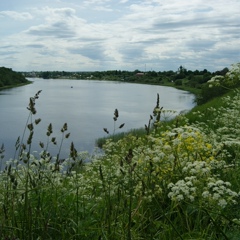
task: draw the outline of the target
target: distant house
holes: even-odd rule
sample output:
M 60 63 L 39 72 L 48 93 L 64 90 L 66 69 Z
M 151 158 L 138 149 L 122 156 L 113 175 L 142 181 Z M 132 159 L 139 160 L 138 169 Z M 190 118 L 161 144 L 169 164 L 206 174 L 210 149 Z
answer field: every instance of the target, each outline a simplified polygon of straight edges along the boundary
M 137 78 L 138 77 L 140 77 L 144 76 L 144 73 L 140 72 L 138 73 L 136 73 Z

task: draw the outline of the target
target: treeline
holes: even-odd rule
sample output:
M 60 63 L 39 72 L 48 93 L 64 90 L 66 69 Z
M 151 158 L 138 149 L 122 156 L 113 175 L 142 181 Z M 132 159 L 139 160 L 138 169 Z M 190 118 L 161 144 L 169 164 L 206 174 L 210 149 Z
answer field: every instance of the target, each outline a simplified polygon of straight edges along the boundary
M 139 70 L 131 71 L 120 70 L 98 71 L 88 71 L 77 72 L 55 71 L 27 72 L 21 72 L 26 77 L 37 77 L 45 79 L 81 79 L 113 81 L 124 81 L 126 82 L 152 84 L 176 87 L 185 90 L 193 92 L 197 96 L 196 99 L 197 104 L 201 104 L 206 102 L 213 98 L 221 95 L 233 87 L 238 87 L 239 81 L 235 82 L 229 86 L 228 82 L 233 80 L 229 80 L 229 77 L 232 70 L 226 67 L 219 71 L 211 72 L 206 69 L 202 70 L 194 70 L 196 71 L 188 70 L 184 66 L 180 66 L 176 71 L 171 70 L 169 71 L 145 71 L 143 72 Z M 210 88 L 208 81 L 216 77 L 220 77 L 221 81 L 220 80 L 221 85 L 216 85 Z M 239 68 L 239 63 L 235 67 Z
M 222 70 L 214 72 L 211 72 L 205 69 L 192 71 L 181 66 L 175 71 L 172 70 L 168 71 L 148 71 L 142 72 L 139 70 L 132 71 L 118 70 L 101 71 L 85 72 L 77 72 L 55 71 L 29 72 L 22 73 L 27 77 L 39 77 L 45 79 L 57 79 L 61 78 L 72 79 L 86 79 L 101 80 L 122 81 L 143 83 L 154 84 L 164 84 L 168 82 L 173 83 L 178 86 L 185 85 L 194 88 L 198 88 L 202 84 L 206 82 L 216 75 L 220 75 L 224 76 L 228 72 L 228 68 L 225 68 Z
M 23 76 L 23 74 L 13 71 L 11 68 L 0 67 L 0 88 L 2 88 L 14 86 L 25 84 L 29 83 L 30 81 L 25 78 L 25 76 Z

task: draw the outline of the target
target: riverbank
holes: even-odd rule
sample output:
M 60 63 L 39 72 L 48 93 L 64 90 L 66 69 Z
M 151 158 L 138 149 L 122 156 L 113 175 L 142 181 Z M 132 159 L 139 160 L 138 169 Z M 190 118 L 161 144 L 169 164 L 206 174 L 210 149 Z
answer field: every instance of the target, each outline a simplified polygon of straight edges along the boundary
M 201 89 L 200 87 L 196 88 L 190 87 L 184 83 L 180 86 L 177 85 L 173 82 L 168 81 L 164 81 L 160 83 L 155 83 L 147 82 L 137 81 L 133 82 L 129 81 L 125 81 L 123 82 L 138 84 L 154 85 L 161 86 L 172 87 L 177 89 L 186 91 L 191 93 L 195 95 L 197 95 L 201 93 Z
M 24 83 L 17 84 L 5 86 L 4 87 L 0 87 L 0 92 L 2 90 L 14 88 L 24 86 L 30 84 L 34 83 L 33 82 L 28 80 L 28 82 Z
M 102 146 L 108 141 L 106 140 L 112 139 L 113 142 L 116 142 L 130 134 L 134 136 L 140 137 L 144 135 L 146 135 L 146 130 L 144 127 L 140 127 L 142 128 L 132 129 L 126 132 L 123 131 L 115 133 L 116 134 L 112 135 L 111 134 L 104 137 L 102 137 L 96 140 L 96 146 L 100 148 L 104 147 Z M 192 88 L 188 86 L 183 85 L 181 86 L 177 86 L 173 83 L 167 81 L 163 84 L 151 84 L 140 82 L 136 82 L 133 84 L 139 84 L 154 85 L 166 87 L 172 87 L 181 90 L 186 91 L 195 95 L 195 97 L 201 93 L 201 89 Z M 175 120 L 171 118 L 170 120 L 166 121 L 162 121 L 162 127 L 164 130 L 171 125 L 174 121 Z M 191 110 L 187 112 L 191 112 L 193 110 Z M 165 111 L 165 109 L 162 110 Z M 150 114 L 152 114 L 151 111 Z M 154 107 L 154 102 L 153 105 Z

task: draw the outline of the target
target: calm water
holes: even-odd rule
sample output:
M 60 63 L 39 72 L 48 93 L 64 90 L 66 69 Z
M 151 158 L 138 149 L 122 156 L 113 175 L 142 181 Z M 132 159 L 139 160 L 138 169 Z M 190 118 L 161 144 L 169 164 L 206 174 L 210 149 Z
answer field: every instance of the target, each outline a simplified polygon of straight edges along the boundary
M 156 104 L 157 92 L 160 96 L 160 105 L 167 109 L 176 110 L 178 113 L 183 110 L 191 109 L 194 105 L 194 95 L 187 92 L 168 87 L 119 82 L 80 80 L 54 80 L 32 79 L 34 83 L 26 86 L 0 91 L 0 109 L 1 113 L 0 124 L 0 145 L 4 143 L 6 151 L 6 159 L 14 156 L 14 147 L 17 137 L 23 135 L 24 129 L 29 113 L 26 108 L 29 102 L 29 98 L 35 95 L 38 90 L 42 90 L 40 97 L 36 102 L 37 114 L 33 117 L 42 119 L 40 124 L 36 126 L 34 136 L 33 146 L 32 150 L 39 150 L 38 145 L 39 141 L 46 143 L 47 139 L 46 133 L 49 123 L 53 124 L 53 136 L 57 137 L 60 144 L 61 134 L 60 130 L 66 121 L 68 124 L 68 130 L 71 134 L 69 139 L 64 141 L 61 156 L 64 157 L 68 156 L 70 143 L 73 141 L 78 151 L 86 150 L 90 152 L 94 149 L 96 139 L 107 135 L 103 130 L 105 126 L 111 133 L 113 130 L 113 114 L 116 107 L 119 111 L 119 117 L 117 124 L 125 123 L 123 130 L 126 131 L 135 128 L 143 127 L 149 121 L 149 116 Z M 57 147 L 51 147 L 50 149 L 53 154 L 57 152 Z

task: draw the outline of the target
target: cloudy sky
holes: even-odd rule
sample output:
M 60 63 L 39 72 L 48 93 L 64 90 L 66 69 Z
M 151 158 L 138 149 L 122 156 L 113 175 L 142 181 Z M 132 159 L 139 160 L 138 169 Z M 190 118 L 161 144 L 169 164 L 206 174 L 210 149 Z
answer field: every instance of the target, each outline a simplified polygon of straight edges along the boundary
M 36 71 L 55 70 L 73 71 L 136 70 L 153 70 L 157 71 L 172 70 L 176 71 L 180 65 L 192 70 L 201 70 L 206 69 L 210 71 L 220 70 L 240 61 L 240 0 L 120 0 L 0 0 L 0 66 L 5 66 L 17 71 Z

